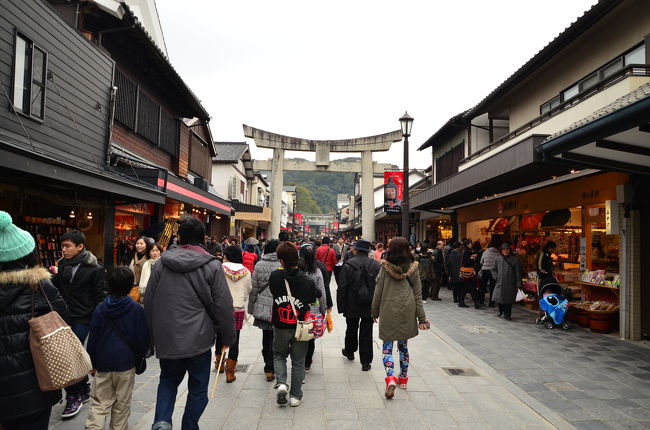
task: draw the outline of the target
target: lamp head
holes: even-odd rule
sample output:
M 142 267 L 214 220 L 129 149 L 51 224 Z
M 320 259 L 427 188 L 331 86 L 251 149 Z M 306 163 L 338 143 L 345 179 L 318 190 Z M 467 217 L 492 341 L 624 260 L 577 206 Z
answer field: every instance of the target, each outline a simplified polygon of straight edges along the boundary
M 414 118 L 410 116 L 406 111 L 405 114 L 399 119 L 401 127 L 402 136 L 404 137 L 408 137 L 411 135 L 411 131 Z

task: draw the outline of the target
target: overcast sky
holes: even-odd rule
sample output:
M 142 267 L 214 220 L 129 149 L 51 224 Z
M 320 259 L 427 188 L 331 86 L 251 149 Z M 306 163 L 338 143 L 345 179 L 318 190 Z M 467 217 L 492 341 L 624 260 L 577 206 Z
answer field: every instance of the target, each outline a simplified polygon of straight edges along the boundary
M 311 139 L 341 139 L 369 136 L 399 129 L 398 119 L 406 110 L 415 118 L 410 145 L 410 167 L 425 168 L 431 164 L 430 151 L 416 152 L 417 148 L 452 116 L 473 106 L 554 38 L 593 4 L 596 0 L 469 0 L 465 1 L 403 0 L 399 1 L 369 0 L 291 1 L 247 0 L 225 1 L 193 0 L 156 0 L 171 62 L 210 113 L 213 137 L 218 141 L 244 141 L 242 124 L 286 135 Z M 402 144 L 397 142 L 389 152 L 375 153 L 374 160 L 402 165 Z M 252 148 L 254 158 L 271 158 L 270 150 Z M 313 159 L 306 153 L 287 155 Z

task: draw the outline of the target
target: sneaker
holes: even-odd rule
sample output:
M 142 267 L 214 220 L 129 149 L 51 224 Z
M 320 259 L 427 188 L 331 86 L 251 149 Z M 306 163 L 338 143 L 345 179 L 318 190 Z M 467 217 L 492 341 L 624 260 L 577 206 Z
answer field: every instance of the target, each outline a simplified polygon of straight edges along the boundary
M 90 385 L 89 387 L 88 385 L 83 388 L 81 393 L 80 395 L 80 399 L 82 403 L 88 403 L 86 402 L 90 401 Z
M 426 300 L 422 300 L 422 303 L 425 304 L 428 302 Z
M 283 406 L 287 404 L 288 387 L 284 384 L 279 384 L 277 389 L 277 393 L 276 397 L 277 401 L 278 404 Z
M 362 363 L 362 371 L 369 371 L 371 368 L 371 364 L 369 363 Z
M 289 403 L 290 407 L 296 407 L 301 405 L 303 401 L 304 400 L 292 397 L 289 399 Z
M 385 378 L 386 385 L 385 394 L 386 398 L 390 399 L 394 397 L 394 392 L 396 388 L 397 384 L 396 383 L 396 378 L 393 376 Z
M 408 377 L 398 377 L 398 379 L 397 383 L 400 389 L 406 390 L 407 389 Z
M 79 395 L 66 395 L 66 404 L 64 410 L 61 415 L 61 418 L 71 418 L 75 416 L 79 413 L 81 408 L 83 404 Z
M 172 426 L 171 423 L 161 421 L 153 424 L 151 430 L 172 430 Z
M 344 349 L 342 349 L 342 355 L 346 357 L 347 359 L 351 361 L 354 360 L 354 353 L 349 353 Z

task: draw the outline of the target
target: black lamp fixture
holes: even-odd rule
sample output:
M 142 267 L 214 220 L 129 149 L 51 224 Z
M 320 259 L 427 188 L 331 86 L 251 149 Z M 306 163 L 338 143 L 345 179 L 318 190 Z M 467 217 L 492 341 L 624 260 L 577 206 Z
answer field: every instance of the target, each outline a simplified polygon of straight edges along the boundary
M 414 118 L 409 115 L 407 111 L 399 120 L 401 128 L 401 132 L 404 139 L 403 180 L 402 205 L 402 236 L 409 240 L 410 240 L 409 200 L 409 162 L 408 139 L 411 134 L 412 126 Z

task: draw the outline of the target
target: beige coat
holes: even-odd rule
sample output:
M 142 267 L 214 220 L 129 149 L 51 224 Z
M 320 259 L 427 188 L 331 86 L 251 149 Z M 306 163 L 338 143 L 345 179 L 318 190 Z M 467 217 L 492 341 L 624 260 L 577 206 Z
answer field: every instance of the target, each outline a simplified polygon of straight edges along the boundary
M 399 267 L 382 260 L 382 266 L 378 276 L 372 304 L 372 318 L 379 318 L 379 338 L 385 341 L 407 340 L 418 335 L 418 322 L 424 322 L 426 318 L 422 303 L 421 283 L 419 278 L 417 262 L 413 262 L 406 273 Z M 409 276 L 412 286 L 405 277 Z

